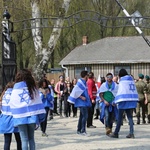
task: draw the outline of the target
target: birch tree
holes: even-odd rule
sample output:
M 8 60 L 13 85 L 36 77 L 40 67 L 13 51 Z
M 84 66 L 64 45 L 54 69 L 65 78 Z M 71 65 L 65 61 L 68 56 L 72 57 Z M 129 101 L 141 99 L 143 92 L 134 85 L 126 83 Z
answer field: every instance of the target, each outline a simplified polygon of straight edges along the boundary
M 32 16 L 33 20 L 31 24 L 32 28 L 32 33 L 35 49 L 36 62 L 34 68 L 33 73 L 34 71 L 35 76 L 39 79 L 44 72 L 46 71 L 48 63 L 50 59 L 52 52 L 53 52 L 57 42 L 60 36 L 61 32 L 61 27 L 63 27 L 64 21 L 63 17 L 58 18 L 55 22 L 54 27 L 51 34 L 47 44 L 47 46 L 43 46 L 42 35 L 41 29 L 40 26 L 40 21 L 41 20 L 37 19 L 41 17 L 40 9 L 39 7 L 40 1 L 38 0 L 32 0 L 31 3 L 32 12 Z M 64 15 L 67 14 L 71 0 L 63 0 L 62 6 L 62 10 L 64 10 Z

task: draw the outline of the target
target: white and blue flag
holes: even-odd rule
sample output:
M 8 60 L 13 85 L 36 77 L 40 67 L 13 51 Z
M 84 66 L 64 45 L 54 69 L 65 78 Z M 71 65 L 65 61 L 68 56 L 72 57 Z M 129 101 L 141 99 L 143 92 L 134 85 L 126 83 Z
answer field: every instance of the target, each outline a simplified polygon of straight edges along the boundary
M 10 108 L 9 101 L 10 103 L 10 98 L 12 90 L 12 88 L 8 88 L 5 92 L 5 93 L 2 98 L 2 105 L 1 110 L 4 115 L 12 115 Z
M 20 118 L 36 115 L 45 113 L 44 105 L 43 104 L 39 94 L 38 90 L 36 90 L 32 93 L 34 93 L 33 97 L 35 98 L 33 99 L 31 99 L 30 95 L 29 97 L 29 92 L 27 87 L 26 82 L 22 82 L 24 81 L 20 82 L 19 82 L 15 84 L 10 98 L 10 106 L 12 114 L 14 118 Z
M 84 84 L 80 78 L 77 83 L 73 89 L 70 95 L 71 96 L 69 96 L 67 101 L 71 103 L 75 104 L 75 100 L 81 96 L 81 95 L 87 88 Z
M 119 88 L 117 94 L 115 98 L 115 101 L 113 102 L 117 103 L 125 101 L 138 101 L 139 99 L 138 100 L 138 95 L 134 80 L 132 77 L 133 76 L 127 75 L 125 76 L 120 78 L 119 84 Z

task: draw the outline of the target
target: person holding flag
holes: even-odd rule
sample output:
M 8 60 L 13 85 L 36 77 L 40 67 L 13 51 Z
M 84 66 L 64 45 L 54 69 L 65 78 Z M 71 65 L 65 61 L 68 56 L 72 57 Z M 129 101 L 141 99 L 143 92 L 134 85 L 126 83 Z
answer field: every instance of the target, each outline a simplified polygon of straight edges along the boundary
M 105 124 L 106 134 L 107 135 L 109 135 L 112 131 L 113 124 L 114 120 L 114 118 L 116 115 L 117 111 L 116 107 L 113 106 L 113 102 L 116 95 L 118 89 L 118 85 L 114 82 L 113 81 L 113 77 L 112 73 L 108 73 L 106 76 L 106 82 L 103 83 L 100 88 L 98 92 L 99 92 L 100 96 L 100 121 Z
M 91 105 L 90 99 L 88 94 L 87 85 L 86 80 L 87 82 L 88 76 L 88 72 L 86 71 L 82 71 L 81 74 L 81 78 L 80 78 L 75 86 L 72 91 L 69 97 L 68 98 L 68 102 L 72 103 L 76 106 L 74 107 L 79 107 L 80 111 L 80 114 L 78 122 L 77 130 L 77 134 L 83 135 L 87 135 L 86 130 L 86 123 L 88 116 L 88 108 L 92 106 Z

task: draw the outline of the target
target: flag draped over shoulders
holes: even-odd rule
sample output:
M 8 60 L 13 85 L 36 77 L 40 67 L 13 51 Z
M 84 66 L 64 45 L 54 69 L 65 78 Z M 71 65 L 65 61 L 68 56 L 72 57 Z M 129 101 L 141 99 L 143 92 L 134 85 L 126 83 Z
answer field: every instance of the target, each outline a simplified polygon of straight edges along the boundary
M 14 125 L 14 119 L 13 119 L 10 107 L 10 97 L 12 92 L 12 88 L 8 88 L 5 92 L 2 98 L 2 106 L 1 111 L 2 113 L 0 115 L 0 133 L 4 134 L 5 133 L 9 133 L 18 132 L 18 128 L 15 128 Z
M 37 91 L 36 88 L 33 95 L 33 99 L 31 99 L 26 83 L 22 81 L 15 84 L 10 98 L 10 106 L 12 114 L 14 118 L 21 118 L 36 115 L 45 113 L 44 105 L 43 104 L 39 95 L 38 89 Z
M 113 102 L 117 103 L 125 101 L 138 101 L 138 95 L 134 80 L 132 77 L 133 76 L 127 75 L 125 76 L 120 78 L 119 84 L 119 88 L 117 94 L 115 98 L 115 101 Z
M 118 89 L 118 85 L 114 82 L 112 82 L 112 84 L 111 88 L 109 88 L 108 83 L 107 81 L 101 85 L 98 91 L 99 94 L 102 93 L 109 91 L 112 92 L 112 93 L 114 96 L 115 97 L 117 93 Z
M 10 103 L 10 97 L 12 92 L 12 88 L 8 88 L 5 92 L 2 98 L 2 106 L 1 110 L 4 115 L 12 115 L 10 108 L 9 101 Z
M 76 99 L 81 96 L 81 95 L 86 89 L 87 88 L 84 84 L 80 78 L 77 83 L 73 89 L 70 95 L 71 96 L 69 96 L 67 101 L 74 104 Z

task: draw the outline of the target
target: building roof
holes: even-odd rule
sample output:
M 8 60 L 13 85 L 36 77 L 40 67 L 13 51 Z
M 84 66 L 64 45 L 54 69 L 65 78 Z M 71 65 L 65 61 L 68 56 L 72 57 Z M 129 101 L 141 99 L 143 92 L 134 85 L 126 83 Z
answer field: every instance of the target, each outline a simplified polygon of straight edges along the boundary
M 94 64 L 123 63 L 145 63 L 150 62 L 150 48 L 148 45 L 141 36 L 134 36 L 130 37 L 109 37 L 99 40 L 92 42 L 86 45 L 82 45 L 77 47 L 74 49 L 65 57 L 60 61 L 60 65 L 65 65 L 84 64 Z

